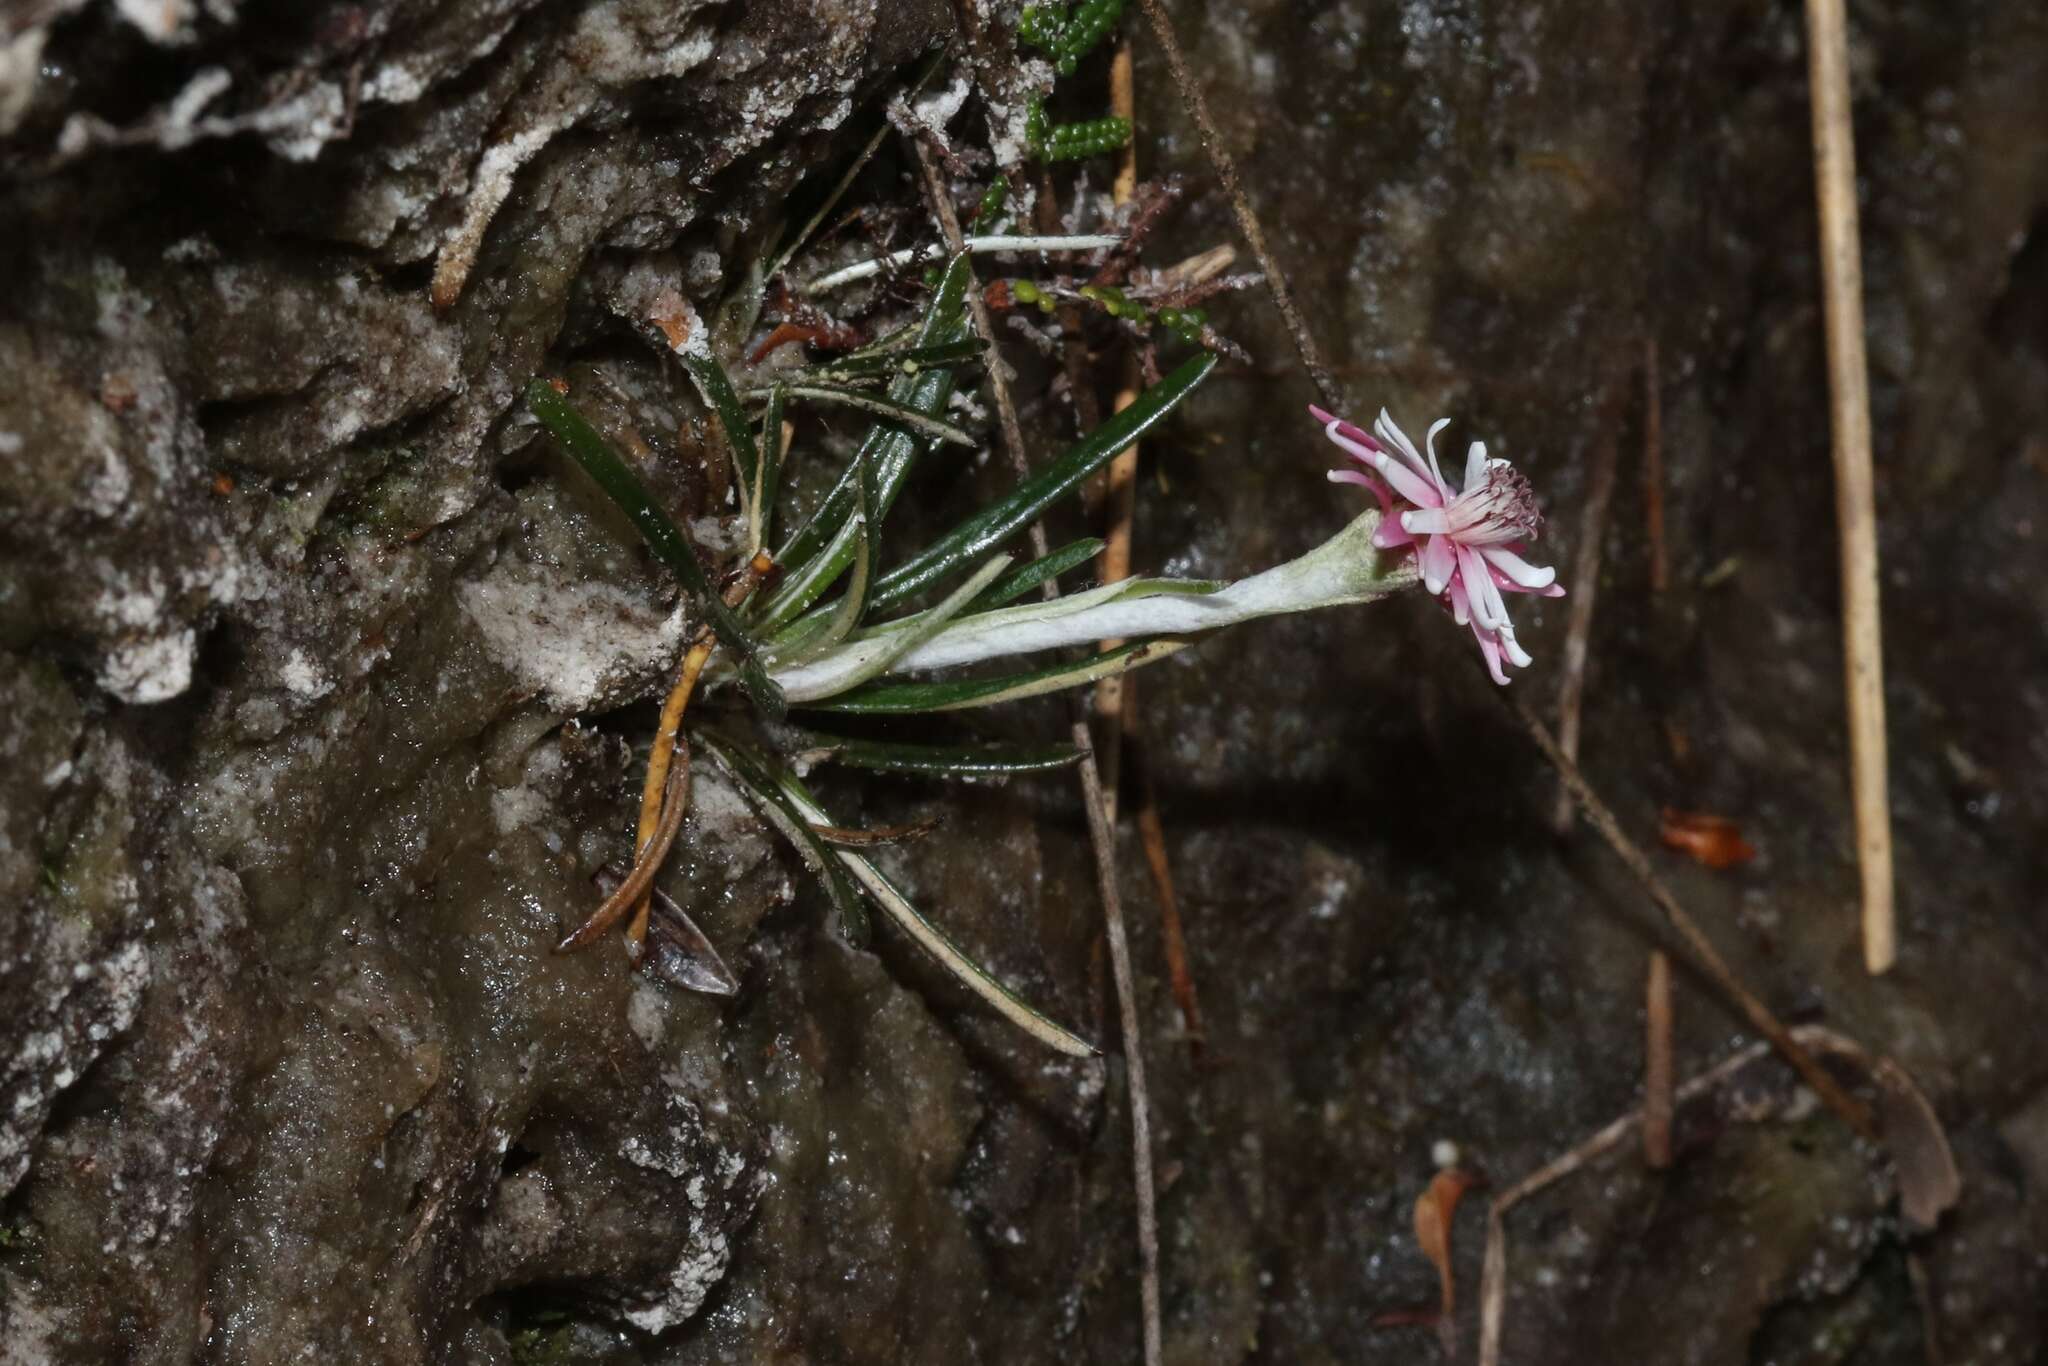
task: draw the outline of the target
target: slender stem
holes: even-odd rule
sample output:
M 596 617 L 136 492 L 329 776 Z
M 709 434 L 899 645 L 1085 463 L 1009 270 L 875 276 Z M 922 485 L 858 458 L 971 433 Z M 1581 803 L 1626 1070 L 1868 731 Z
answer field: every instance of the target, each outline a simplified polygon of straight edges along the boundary
M 1123 240 L 1115 235 L 1091 235 L 1021 236 L 988 235 L 964 238 L 956 245 L 936 245 L 901 250 L 884 256 L 852 264 L 810 282 L 802 288 L 806 294 L 817 294 L 878 275 L 885 271 L 941 261 L 950 253 L 964 250 L 977 254 L 1000 252 L 1086 252 L 1115 247 Z
M 1525 702 L 1516 699 L 1507 704 L 1557 771 L 1587 817 L 1646 891 L 1696 960 L 1696 965 L 1738 1008 L 1744 1017 L 1780 1052 L 1821 1099 L 1862 1137 L 1876 1139 L 1877 1129 L 1869 1108 L 1844 1090 L 1795 1040 L 1790 1032 L 1760 999 L 1743 986 L 1711 943 L 1650 866 L 1647 857 L 1622 830 L 1614 814 L 1588 784 L 1575 762 L 1564 754 L 1546 727 Z
M 1645 1072 L 1642 1128 L 1645 1162 L 1654 1169 L 1668 1168 L 1672 1163 L 1673 1077 L 1673 1012 L 1671 966 L 1668 953 L 1653 949 L 1649 959 L 1645 990 Z
M 1139 451 L 1135 442 L 1113 457 L 1103 476 L 1108 518 L 1104 549 L 1099 560 L 1101 582 L 1113 582 L 1129 577 Z M 1126 677 L 1117 675 L 1099 681 L 1095 691 L 1095 712 L 1102 729 L 1101 766 L 1105 796 L 1105 818 L 1110 829 L 1115 831 L 1122 772 Z M 1130 121 L 1136 117 L 1131 43 L 1127 35 L 1120 40 L 1109 69 L 1111 115 Z M 1129 203 L 1135 192 L 1137 174 L 1135 137 L 1124 146 L 1112 188 L 1112 201 L 1120 207 Z M 1137 400 L 1137 358 L 1127 352 L 1123 358 L 1124 380 L 1113 402 L 1113 411 L 1121 411 Z M 1101 642 L 1100 649 L 1112 649 L 1124 642 L 1112 639 Z
M 1240 227 L 1264 274 L 1265 282 L 1323 402 L 1334 409 L 1342 405 L 1338 391 L 1288 287 L 1285 276 L 1274 259 L 1258 219 L 1246 195 L 1233 160 L 1210 113 L 1206 99 L 1189 70 L 1163 0 L 1141 0 L 1183 100 L 1200 133 L 1205 150 L 1222 183 Z
M 643 790 L 636 837 L 634 872 L 625 885 L 635 888 L 624 900 L 617 890 L 582 925 L 556 947 L 558 952 L 571 952 L 592 942 L 631 908 L 630 938 L 636 949 L 644 944 L 651 909 L 652 880 L 680 828 L 683 810 L 674 811 L 671 830 L 668 807 L 677 800 L 669 782 L 672 758 L 678 751 L 681 722 L 689 701 L 719 638 L 709 625 L 701 627 L 679 663 L 675 680 L 665 701 L 651 749 Z M 742 604 L 774 564 L 766 553 L 757 551 L 738 580 L 722 595 L 726 607 L 735 608 Z M 683 803 L 688 803 L 687 773 L 680 791 Z M 667 840 L 661 839 L 661 831 L 668 830 Z
M 1848 71 L 1848 43 L 1844 0 L 1807 0 L 1809 72 L 1819 215 L 1844 620 L 1845 682 L 1850 733 L 1853 804 L 1862 892 L 1862 929 L 1866 967 L 1873 975 L 1890 969 L 1897 955 L 1879 604 L 1879 583 L 1858 219 Z
M 681 829 L 689 804 L 691 785 L 687 740 L 678 736 L 674 752 L 681 760 L 669 769 L 658 822 L 629 874 L 583 925 L 556 945 L 556 952 L 573 952 L 590 944 L 632 911 L 645 937 L 644 913 L 637 909 L 651 895 L 652 883 Z
M 1661 388 L 1658 345 L 1655 336 L 1645 338 L 1643 360 L 1645 533 L 1650 561 L 1650 591 L 1659 596 L 1669 588 L 1669 572 L 1666 546 L 1662 441 Z
M 1116 873 L 1113 830 L 1106 824 L 1102 788 L 1087 720 L 1077 709 L 1072 726 L 1075 748 L 1083 753 L 1078 769 L 1087 816 L 1119 1005 L 1132 1122 L 1133 1176 L 1139 1241 L 1144 1366 L 1160 1366 L 1162 1347 L 1157 1216 L 1142 1035 Z M 1009 458 L 1021 480 L 1029 471 L 1028 457 L 1002 358 L 992 355 L 987 370 Z M 929 197 L 949 242 L 958 252 L 963 240 L 957 217 L 935 157 L 922 140 L 914 137 Z M 993 346 L 996 337 L 982 291 L 970 280 L 968 296 L 978 333 Z M 1042 521 L 1035 519 L 1030 528 L 1034 558 L 1044 558 L 1049 545 Z M 1047 577 L 1040 589 L 1047 600 L 1060 596 L 1056 578 Z
M 1134 1178 L 1140 1255 L 1144 1363 L 1156 1366 L 1163 1360 L 1158 1233 L 1149 1110 L 1141 1027 L 1135 997 L 1135 986 L 1113 855 L 1114 836 L 1106 821 L 1102 787 L 1086 719 L 1077 715 L 1073 725 L 1074 745 L 1084 751 L 1078 768 L 1096 862 L 1098 888 L 1105 915 L 1105 930 L 1118 1002 L 1131 1107 Z
M 1577 759 L 1591 626 L 1597 597 L 1598 573 L 1610 505 L 1616 481 L 1621 387 L 1618 376 L 1603 404 L 1593 452 L 1593 469 L 1573 564 L 1572 593 L 1559 687 L 1558 734 L 1559 746 L 1568 757 Z M 1569 830 L 1574 809 L 1570 793 L 1561 786 L 1551 820 L 1561 834 Z

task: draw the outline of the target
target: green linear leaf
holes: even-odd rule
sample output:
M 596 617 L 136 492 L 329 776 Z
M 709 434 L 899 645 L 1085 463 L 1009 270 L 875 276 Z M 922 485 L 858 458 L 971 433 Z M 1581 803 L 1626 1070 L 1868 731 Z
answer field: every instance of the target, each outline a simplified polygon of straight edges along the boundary
M 928 414 L 913 405 L 862 389 L 827 384 L 793 383 L 786 387 L 791 396 L 844 405 L 872 413 L 939 441 L 972 447 L 978 444 L 974 437 L 956 424 Z
M 752 559 L 772 535 L 774 509 L 779 488 L 783 447 L 782 424 L 785 390 L 778 384 L 770 389 L 764 412 L 749 537 L 748 558 Z
M 866 434 L 856 460 L 850 464 L 816 512 L 775 557 L 790 578 L 762 608 L 763 631 L 768 631 L 798 615 L 827 588 L 851 561 L 851 540 L 842 533 L 853 506 L 852 481 L 862 477 L 863 462 L 871 462 L 882 499 L 870 504 L 871 523 L 880 525 L 925 443 L 895 424 L 878 423 Z M 966 329 L 964 298 L 970 274 L 964 253 L 950 264 L 916 332 L 920 344 L 962 340 Z M 889 387 L 889 396 L 930 416 L 942 412 L 952 391 L 952 370 L 944 366 L 897 378 Z
M 808 732 L 804 740 L 824 760 L 855 768 L 939 777 L 989 777 L 1048 771 L 1070 765 L 1080 760 L 1082 752 L 1071 745 L 1032 745 L 1005 743 L 946 745 L 878 741 Z
M 707 351 L 703 355 L 675 352 L 705 401 L 716 413 L 734 462 L 739 485 L 744 496 L 750 498 L 757 486 L 760 457 L 753 433 L 728 376 L 716 359 Z
M 897 623 L 902 629 L 874 633 L 834 652 L 837 670 L 823 689 L 835 694 L 851 690 L 884 673 L 897 660 L 937 634 L 950 621 L 1009 564 L 1009 557 L 998 555 L 939 604 L 906 623 Z
M 1075 687 L 1134 669 L 1188 647 L 1193 641 L 1176 638 L 1162 638 L 1129 644 L 1076 661 L 1027 672 L 974 679 L 871 685 L 817 701 L 795 703 L 799 710 L 833 711 L 849 714 L 903 714 L 948 711 L 991 705 Z
M 1095 538 L 1086 538 L 1069 544 L 1018 568 L 990 587 L 982 597 L 970 604 L 964 615 L 1000 607 L 1024 595 L 1046 580 L 1054 578 L 1098 555 L 1104 547 L 1104 542 Z
M 906 897 L 872 862 L 857 854 L 840 849 L 835 854 L 887 914 L 958 980 L 1010 1021 L 1050 1047 L 1074 1057 L 1094 1057 L 1099 1051 L 1028 1004 L 960 950 L 939 928 L 921 914 Z M 782 789 L 805 819 L 817 824 L 833 824 L 800 781 L 792 775 L 785 775 Z
M 764 756 L 725 736 L 706 731 L 697 734 L 700 745 L 719 762 L 765 818 L 790 844 L 825 885 L 837 915 L 841 935 L 852 947 L 864 947 L 871 937 L 871 922 L 864 905 L 836 858 L 812 827 L 815 818 L 794 803 Z
M 881 350 L 853 353 L 795 377 L 830 381 L 885 376 L 892 373 L 911 374 L 932 366 L 965 364 L 980 360 L 986 352 L 986 344 L 976 339 L 942 344 L 898 346 Z
M 880 580 L 875 589 L 871 610 L 885 607 L 930 587 L 1000 544 L 1170 413 L 1214 369 L 1219 357 L 1207 352 L 1189 359 L 1049 465 L 1014 490 L 1008 497 L 976 514 Z
M 752 637 L 711 586 L 689 543 L 647 492 L 644 485 L 595 428 L 545 380 L 536 378 L 527 386 L 527 405 L 548 431 L 632 521 L 654 553 L 677 578 L 695 611 L 711 622 L 721 642 L 739 662 L 741 682 L 758 709 L 774 718 L 786 713 L 786 703 L 761 666 Z

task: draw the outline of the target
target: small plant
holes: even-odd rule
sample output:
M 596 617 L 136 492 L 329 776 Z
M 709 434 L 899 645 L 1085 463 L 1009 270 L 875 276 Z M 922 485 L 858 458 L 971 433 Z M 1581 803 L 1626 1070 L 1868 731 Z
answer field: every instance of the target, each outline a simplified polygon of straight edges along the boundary
M 1083 1056 L 1093 1047 L 1024 1002 L 956 947 L 877 866 L 870 848 L 923 831 L 847 829 L 834 821 L 801 777 L 814 761 L 953 779 L 1037 773 L 1080 761 L 1074 745 L 878 743 L 828 730 L 831 716 L 903 715 L 987 708 L 1096 682 L 1153 662 L 1226 628 L 1264 617 L 1374 601 L 1420 583 L 1472 631 L 1495 678 L 1527 661 L 1504 609 L 1502 593 L 1563 591 L 1515 551 L 1541 527 L 1528 483 L 1474 442 L 1460 486 L 1438 469 L 1431 426 L 1423 456 L 1384 412 L 1373 435 L 1316 409 L 1326 434 L 1365 468 L 1330 474 L 1377 496 L 1310 553 L 1233 583 L 1132 577 L 1060 597 L 1055 583 L 1103 549 L 1093 538 L 1018 558 L 1024 531 L 1173 413 L 1237 348 L 1213 329 L 1198 301 L 1257 277 L 1222 277 L 1230 251 L 1207 252 L 1162 272 L 1133 270 L 1142 237 L 1178 194 L 1174 186 L 1146 189 L 1113 235 L 965 236 L 944 204 L 956 251 L 917 247 L 840 268 L 792 289 L 782 272 L 832 210 L 851 172 L 784 247 L 768 246 L 707 324 L 673 289 L 657 294 L 640 326 L 700 394 L 737 495 L 740 544 L 722 574 L 707 573 L 697 551 L 557 382 L 534 379 L 526 397 L 533 416 L 629 518 L 681 587 L 699 627 L 678 666 L 647 765 L 633 867 L 559 949 L 581 949 L 624 920 L 632 953 L 666 980 L 689 989 L 730 992 L 737 984 L 681 908 L 654 893 L 653 879 L 686 820 L 693 753 L 709 757 L 793 848 L 828 892 L 840 936 L 863 944 L 875 906 L 990 1005 L 1050 1047 Z M 1149 387 L 1008 490 L 939 534 L 906 544 L 892 516 L 922 461 L 940 448 L 978 448 L 983 438 L 960 420 L 953 401 L 964 377 L 991 359 L 995 336 L 977 333 L 969 314 L 1011 311 L 1010 323 L 1048 347 L 1024 312 L 1105 318 L 1138 341 Z M 786 534 L 779 526 L 787 411 L 802 404 L 866 417 L 866 433 L 807 519 Z M 1067 72 L 1114 27 L 1121 2 L 1029 7 L 1019 33 Z M 829 317 L 812 301 L 834 288 L 881 276 L 883 300 L 902 299 L 926 266 L 921 307 L 878 337 Z M 1082 276 L 1004 277 L 977 294 L 970 260 L 984 253 L 1092 255 Z M 1035 104 L 1033 141 L 1049 156 L 1129 138 L 1123 119 L 1047 130 Z M 985 229 L 1004 215 L 1009 181 L 999 173 L 978 196 L 971 223 Z M 944 141 L 899 99 L 890 117 L 909 137 Z M 792 340 L 827 351 L 807 364 L 759 363 Z M 746 706 L 690 710 L 699 688 L 743 696 Z M 782 321 L 757 339 L 772 285 Z M 918 73 L 912 94 L 937 72 L 936 58 Z
M 945 415 L 961 369 L 984 355 L 966 320 L 967 253 L 950 260 L 915 327 L 764 389 L 735 389 L 691 316 L 654 320 L 712 410 L 732 465 L 746 527 L 746 551 L 727 595 L 715 593 L 694 552 L 626 464 L 553 384 L 536 379 L 527 396 L 533 414 L 631 519 L 707 623 L 684 665 L 687 688 L 736 684 L 761 720 L 799 713 L 912 714 L 994 706 L 1092 682 L 1155 661 L 1219 630 L 1262 617 L 1373 601 L 1423 581 L 1477 632 L 1497 675 L 1500 655 L 1524 662 L 1489 576 L 1505 568 L 1548 592 L 1554 585 L 1506 548 L 1537 529 L 1526 486 L 1475 444 L 1464 494 L 1457 493 L 1384 416 L 1381 441 L 1322 413 L 1329 435 L 1392 483 L 1342 471 L 1332 477 L 1370 484 L 1379 499 L 1309 554 L 1235 583 L 1135 577 L 1059 598 L 1027 600 L 1100 548 L 1087 540 L 1020 563 L 1005 549 L 1044 512 L 1171 413 L 1220 363 L 1216 353 L 1196 350 L 1125 408 L 1009 492 L 881 569 L 884 529 L 920 459 L 941 445 L 976 442 Z M 663 730 L 678 733 L 680 762 L 648 788 L 661 796 L 635 872 L 563 947 L 586 945 L 646 897 L 657 864 L 681 826 L 690 745 L 710 755 L 800 855 L 830 893 L 842 936 L 863 943 L 871 901 L 988 1003 L 1049 1046 L 1080 1055 L 1090 1046 L 1019 999 L 955 947 L 860 850 L 886 836 L 837 827 L 796 773 L 797 756 L 928 775 L 981 776 L 1042 771 L 1079 758 L 1071 747 L 883 745 L 806 729 L 781 753 L 721 722 L 679 727 L 684 705 L 673 703 Z M 874 415 L 868 434 L 816 511 L 771 556 L 783 405 L 794 398 L 851 407 Z M 956 673 L 979 664 L 1053 658 L 996 675 Z M 1128 643 L 1068 658 L 1062 652 L 1111 637 Z M 1414 507 L 1397 514 L 1394 493 Z

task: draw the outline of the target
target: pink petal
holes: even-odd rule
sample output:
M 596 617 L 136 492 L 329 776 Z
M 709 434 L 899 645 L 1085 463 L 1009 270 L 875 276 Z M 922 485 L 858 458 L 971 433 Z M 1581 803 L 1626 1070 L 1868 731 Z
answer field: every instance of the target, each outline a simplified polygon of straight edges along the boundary
M 1480 549 L 1479 554 L 1498 574 L 1524 590 L 1535 591 L 1550 587 L 1556 580 L 1555 568 L 1534 566 L 1503 545 L 1489 545 Z
M 1457 551 L 1460 571 L 1472 600 L 1475 621 L 1492 629 L 1508 626 L 1509 619 L 1498 589 L 1476 550 L 1459 544 Z
M 1501 666 L 1500 648 L 1491 635 L 1481 630 L 1475 624 L 1474 633 L 1490 673 L 1497 684 L 1505 686 L 1510 682 Z
M 1435 482 L 1443 489 L 1447 502 L 1451 496 L 1449 486 L 1443 475 L 1434 450 L 1434 441 L 1438 432 L 1450 424 L 1450 419 L 1442 418 L 1432 424 L 1426 434 L 1426 446 L 1428 454 L 1428 465 Z
M 1421 478 L 1436 483 L 1431 474 L 1430 468 L 1407 435 L 1393 420 L 1387 410 L 1382 407 L 1374 429 L 1384 444 L 1382 449 L 1388 449 Z M 1421 504 L 1434 507 L 1444 501 L 1443 492 L 1440 488 L 1437 496 Z
M 1420 555 L 1420 563 L 1427 591 L 1433 595 L 1444 592 L 1457 569 L 1457 565 L 1453 545 L 1449 538 L 1441 535 L 1427 537 Z M 1468 583 L 1467 592 L 1472 588 Z
M 1316 420 L 1326 427 L 1334 423 L 1338 430 L 1348 438 L 1373 449 L 1381 449 L 1378 442 L 1371 436 L 1360 428 L 1314 405 L 1309 405 L 1309 410 Z

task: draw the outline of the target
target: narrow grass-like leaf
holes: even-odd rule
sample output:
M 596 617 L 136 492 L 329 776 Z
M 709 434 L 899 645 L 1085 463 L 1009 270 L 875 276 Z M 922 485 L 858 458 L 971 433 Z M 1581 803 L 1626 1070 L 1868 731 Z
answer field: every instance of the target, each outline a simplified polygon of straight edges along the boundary
M 857 455 L 810 520 L 787 543 L 777 558 L 787 574 L 781 587 L 757 611 L 761 631 L 768 633 L 796 618 L 827 589 L 852 562 L 854 540 L 845 525 L 854 508 L 853 483 L 867 477 L 874 495 L 869 502 L 871 545 L 916 459 L 931 443 L 893 423 L 879 423 L 868 432 Z M 969 276 L 964 255 L 947 270 L 917 332 L 920 344 L 958 341 L 965 331 L 964 294 Z M 943 412 L 953 386 L 952 369 L 940 366 L 896 378 L 890 385 L 889 396 L 930 417 Z
M 904 564 L 882 577 L 875 589 L 872 606 L 880 609 L 924 590 L 982 556 L 1036 518 L 1046 507 L 1078 486 L 1088 476 L 1170 413 L 1212 371 L 1219 358 L 1207 352 L 1189 359 L 1049 465 L 1015 489 L 1009 496 L 971 517 Z
M 752 559 L 769 540 L 773 531 L 773 512 L 778 492 L 784 443 L 782 426 L 785 392 L 781 385 L 769 389 L 767 404 L 764 411 L 752 511 L 749 521 L 748 560 Z
M 785 684 L 785 693 L 793 702 L 837 694 L 857 687 L 886 672 L 894 662 L 937 634 L 1007 567 L 1010 558 L 998 555 L 935 607 L 901 623 L 891 623 L 889 629 L 866 633 L 851 643 L 832 651 L 827 661 L 807 668 L 808 685 L 793 691 Z
M 1097 538 L 1087 538 L 1066 545 L 1011 572 L 991 586 L 980 598 L 970 604 L 964 615 L 1000 607 L 1026 594 L 1046 580 L 1054 578 L 1099 555 L 1105 543 Z
M 696 385 L 708 406 L 715 411 L 734 463 L 736 476 L 744 498 L 750 503 L 758 488 L 760 457 L 752 429 L 746 418 L 738 397 L 724 369 L 709 352 L 699 355 L 677 351 L 676 355 Z M 759 515 L 750 505 L 746 510 L 750 520 Z
M 842 937 L 855 947 L 864 947 L 872 934 L 867 910 L 840 863 L 811 826 L 822 823 L 814 812 L 799 809 L 766 759 L 739 742 L 707 731 L 698 735 L 699 742 L 728 773 L 768 823 L 786 838 L 808 867 L 820 877 L 833 904 Z
M 798 708 L 854 714 L 904 714 L 949 711 L 997 704 L 1075 687 L 1129 671 L 1187 647 L 1194 642 L 1185 639 L 1163 638 L 1129 644 L 1079 660 L 1028 672 L 973 679 L 870 685 L 821 700 L 795 702 Z
M 827 619 L 824 629 L 787 642 L 777 652 L 778 662 L 800 662 L 835 646 L 845 640 L 858 624 L 864 611 L 871 574 L 872 551 L 867 529 L 869 524 L 863 495 L 861 499 L 862 506 L 850 524 L 857 536 L 852 575 L 844 592 Z
M 840 850 L 833 853 L 891 918 L 966 987 L 1023 1030 L 1055 1050 L 1076 1057 L 1095 1057 L 1097 1050 L 1023 1001 L 951 942 L 935 925 L 928 921 L 871 861 L 856 853 Z M 783 790 L 798 811 L 814 824 L 831 824 L 830 819 L 794 775 L 784 775 Z
M 780 691 L 761 667 L 752 637 L 711 586 L 689 543 L 653 500 L 634 473 L 589 422 L 549 383 L 536 377 L 527 388 L 527 405 L 548 431 L 632 521 L 654 553 L 677 578 L 696 611 L 711 622 L 723 646 L 739 661 L 740 678 L 751 700 L 765 714 L 778 717 L 787 710 Z
M 1115 235 L 1086 234 L 1080 235 L 1025 236 L 999 235 L 967 237 L 963 243 L 965 251 L 976 253 L 1035 253 L 1100 251 L 1122 245 L 1123 239 Z M 805 294 L 817 294 L 907 266 L 930 263 L 944 258 L 947 248 L 940 243 L 923 247 L 907 249 L 847 266 L 812 281 L 802 287 Z
M 863 389 L 828 384 L 794 383 L 786 387 L 791 396 L 856 408 L 870 413 L 939 441 L 972 447 L 978 444 L 975 438 L 956 424 L 928 414 L 911 404 Z
M 851 643 L 823 652 L 806 664 L 780 667 L 778 682 L 790 700 L 835 696 L 888 673 L 895 661 L 940 633 L 1010 562 L 1008 555 L 999 555 L 975 571 L 975 577 L 951 591 L 939 605 L 878 631 L 866 631 Z
M 831 381 L 845 381 L 902 374 L 909 375 L 931 366 L 964 364 L 980 360 L 986 352 L 986 345 L 978 339 L 926 346 L 916 345 L 900 346 L 851 354 L 803 373 L 802 377 Z
M 981 778 L 1047 771 L 1071 765 L 1081 759 L 1082 751 L 1070 745 L 1029 745 L 1002 743 L 947 745 L 876 741 L 811 732 L 806 735 L 807 746 L 818 758 L 856 768 L 937 777 Z

